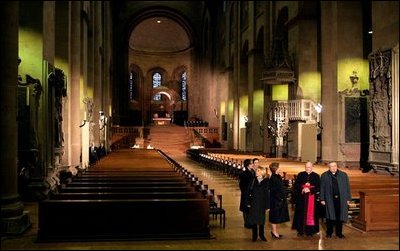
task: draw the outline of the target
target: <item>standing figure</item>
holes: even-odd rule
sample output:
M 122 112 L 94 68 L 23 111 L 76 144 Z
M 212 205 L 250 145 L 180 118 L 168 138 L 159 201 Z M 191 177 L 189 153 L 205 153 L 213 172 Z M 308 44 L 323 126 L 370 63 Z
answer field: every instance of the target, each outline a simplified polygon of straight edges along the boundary
M 246 205 L 249 209 L 247 220 L 247 224 L 252 225 L 252 240 L 254 243 L 257 239 L 257 231 L 258 235 L 262 241 L 267 241 L 267 240 L 264 234 L 264 229 L 266 218 L 266 212 L 269 211 L 270 203 L 269 180 L 266 173 L 266 168 L 259 166 L 256 170 L 256 175 L 252 180 L 247 190 L 246 197 Z
M 293 195 L 295 199 L 295 209 L 292 227 L 292 229 L 296 229 L 298 236 L 303 236 L 305 233 L 307 236 L 311 236 L 314 234 L 319 232 L 319 209 L 320 207 L 318 199 L 319 194 L 320 190 L 320 177 L 318 173 L 313 172 L 313 163 L 308 161 L 305 165 L 305 171 L 298 173 L 297 177 L 293 186 Z
M 253 161 L 253 170 L 257 170 L 257 169 L 259 166 L 259 159 L 257 158 L 253 158 L 252 163 Z
M 349 179 L 347 174 L 343 171 L 339 171 L 336 162 L 331 162 L 327 165 L 329 166 L 329 170 L 323 173 L 321 176 L 320 198 L 321 204 L 325 206 L 325 214 L 327 226 L 326 238 L 331 238 L 332 236 L 334 225 L 335 227 L 335 233 L 337 237 L 341 238 L 345 238 L 342 232 L 343 230 L 343 222 L 346 222 L 348 219 L 348 207 L 351 201 L 351 195 Z
M 96 147 L 94 142 L 93 141 L 89 149 L 89 164 L 95 164 L 98 159 L 98 155 L 97 151 L 98 151 L 97 147 Z
M 246 225 L 246 220 L 248 213 L 249 208 L 247 207 L 245 202 L 246 200 L 246 193 L 250 183 L 251 183 L 255 176 L 255 174 L 252 161 L 249 159 L 245 159 L 243 163 L 244 167 L 244 169 L 239 175 L 239 185 L 241 193 L 240 202 L 240 210 L 243 213 L 244 225 L 245 228 L 251 228 L 251 225 Z
M 270 204 L 269 221 L 272 225 L 272 229 L 271 234 L 273 238 L 278 239 L 282 237 L 278 232 L 277 228 L 277 224 L 286 222 L 290 221 L 286 193 L 286 189 L 283 183 L 282 177 L 279 173 L 279 163 L 273 161 L 269 167 L 271 172 L 270 181 Z

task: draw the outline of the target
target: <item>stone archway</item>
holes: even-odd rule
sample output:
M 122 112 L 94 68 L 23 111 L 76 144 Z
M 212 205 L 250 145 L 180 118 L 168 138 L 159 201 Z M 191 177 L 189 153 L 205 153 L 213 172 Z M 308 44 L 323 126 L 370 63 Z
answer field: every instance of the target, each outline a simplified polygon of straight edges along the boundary
M 171 121 L 173 124 L 174 120 L 174 114 L 176 102 L 181 99 L 180 95 L 174 90 L 164 86 L 158 86 L 160 87 L 153 88 L 151 94 L 150 111 L 152 118 L 156 117 L 161 118 L 165 117 L 167 118 L 171 118 Z M 168 98 L 166 99 L 164 98 L 163 97 L 161 101 L 154 101 L 153 99 L 157 94 L 161 94 L 161 96 L 164 96 Z

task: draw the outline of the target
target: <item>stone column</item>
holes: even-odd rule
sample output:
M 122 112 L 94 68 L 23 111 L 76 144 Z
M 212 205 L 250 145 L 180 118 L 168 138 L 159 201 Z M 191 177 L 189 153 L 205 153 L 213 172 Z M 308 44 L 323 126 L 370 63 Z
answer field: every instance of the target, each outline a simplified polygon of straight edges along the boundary
M 321 60 L 321 99 L 323 108 L 322 119 L 322 127 L 324 128 L 322 132 L 322 161 L 329 161 L 336 160 L 339 153 L 338 142 L 339 138 L 338 125 L 339 124 L 337 94 L 338 93 L 337 86 L 337 56 L 338 50 L 336 40 L 337 42 L 337 2 L 321 2 L 321 53 L 323 56 Z
M 70 165 L 76 166 L 80 164 L 81 144 L 81 134 L 79 126 L 83 119 L 83 114 L 81 114 L 80 105 L 81 105 L 80 90 L 81 67 L 80 62 L 81 35 L 80 24 L 81 16 L 80 18 L 81 3 L 77 1 L 71 1 L 70 4 L 70 41 L 70 56 L 69 54 L 70 62 L 70 75 L 68 78 L 70 81 L 71 90 L 69 108 L 70 114 L 69 118 L 70 118 L 69 122 L 70 148 L 69 150 L 70 154 Z
M 93 117 L 93 121 L 95 124 L 93 128 L 94 139 L 97 146 L 104 141 L 104 130 L 100 131 L 99 118 L 100 120 L 99 111 L 104 111 L 102 99 L 103 94 L 102 91 L 103 82 L 102 75 L 102 59 L 100 53 L 100 47 L 102 43 L 102 29 L 101 20 L 102 16 L 101 9 L 102 1 L 96 1 L 93 3 L 94 9 L 93 7 L 94 27 L 93 26 L 94 31 L 93 46 L 94 47 L 93 54 L 94 52 L 93 59 L 94 57 L 93 66 L 93 78 L 94 92 L 93 96 L 95 107 Z
M 258 125 L 255 120 L 254 107 L 254 89 L 255 81 L 254 77 L 255 67 L 255 53 L 254 49 L 255 45 L 255 31 L 256 29 L 254 19 L 254 2 L 248 2 L 248 34 L 249 32 L 248 39 L 248 50 L 249 48 L 248 54 L 247 77 L 247 83 L 248 105 L 248 118 L 250 123 L 248 123 L 249 127 L 246 126 L 246 144 L 245 149 L 248 151 L 254 151 L 254 141 L 256 137 L 253 136 L 254 127 Z
M 26 230 L 31 224 L 28 212 L 24 211 L 24 206 L 20 199 L 18 192 L 17 175 L 17 109 L 17 91 L 18 61 L 18 38 L 19 2 L 2 2 L 0 5 L 0 14 L 3 19 L 0 23 L 0 31 L 2 35 L 0 37 L 0 68 L 2 72 L 2 82 L 0 89 L 1 114 L 0 119 L 1 156 L 0 160 L 1 180 L 1 231 L 2 235 L 13 234 L 20 234 Z
M 102 47 L 102 59 L 104 63 L 102 65 L 102 70 L 103 82 L 102 91 L 104 99 L 103 100 L 103 108 L 105 112 L 105 116 L 108 118 L 106 131 L 105 146 L 108 151 L 110 147 L 111 135 L 111 126 L 112 118 L 109 117 L 112 116 L 112 96 L 111 75 L 110 68 L 112 49 L 112 33 L 110 8 L 111 2 L 102 2 L 102 14 L 104 19 L 103 26 L 104 31 Z M 143 111 L 142 121 L 145 121 L 145 117 L 144 108 Z

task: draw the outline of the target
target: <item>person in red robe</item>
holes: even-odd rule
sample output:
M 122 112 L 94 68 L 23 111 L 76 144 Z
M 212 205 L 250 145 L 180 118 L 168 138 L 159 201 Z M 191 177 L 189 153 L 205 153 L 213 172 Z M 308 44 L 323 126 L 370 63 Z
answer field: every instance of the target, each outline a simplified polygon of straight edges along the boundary
M 313 163 L 307 162 L 305 165 L 305 171 L 298 173 L 297 177 L 294 184 L 293 194 L 295 203 L 295 210 L 293 220 L 292 229 L 298 230 L 297 231 L 298 236 L 303 236 L 305 233 L 307 236 L 311 236 L 319 232 L 319 203 L 318 198 L 320 190 L 320 177 L 317 173 L 313 172 Z

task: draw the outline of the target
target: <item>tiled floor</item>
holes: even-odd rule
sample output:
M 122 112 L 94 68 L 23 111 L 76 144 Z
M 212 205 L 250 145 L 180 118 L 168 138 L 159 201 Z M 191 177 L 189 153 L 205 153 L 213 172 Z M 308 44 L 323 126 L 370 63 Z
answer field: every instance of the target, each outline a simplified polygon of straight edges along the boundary
M 1 250 L 39 249 L 48 250 L 60 249 L 79 250 L 152 250 L 194 250 L 198 249 L 207 250 L 320 250 L 399 250 L 399 238 L 398 231 L 392 232 L 374 232 L 364 233 L 357 230 L 348 225 L 344 226 L 344 233 L 347 239 L 340 239 L 336 238 L 328 239 L 324 237 L 324 227 L 321 223 L 321 232 L 319 236 L 307 238 L 300 238 L 296 236 L 296 232 L 290 229 L 291 225 L 290 221 L 279 226 L 280 232 L 284 237 L 280 240 L 272 239 L 270 233 L 270 225 L 266 224 L 266 236 L 269 242 L 263 242 L 259 241 L 255 242 L 251 242 L 251 230 L 244 228 L 242 216 L 239 210 L 239 200 L 240 194 L 238 186 L 238 181 L 228 177 L 223 174 L 205 169 L 191 160 L 187 159 L 185 155 L 173 156 L 176 160 L 211 188 L 215 189 L 215 193 L 223 195 L 223 206 L 226 211 L 226 229 L 219 227 L 219 221 L 210 219 L 210 225 L 211 233 L 214 238 L 209 240 L 189 240 L 139 241 L 70 242 L 56 243 L 36 243 L 37 221 L 37 209 L 35 204 L 25 204 L 25 208 L 30 211 L 32 227 L 20 237 L 2 237 L 1 242 Z

